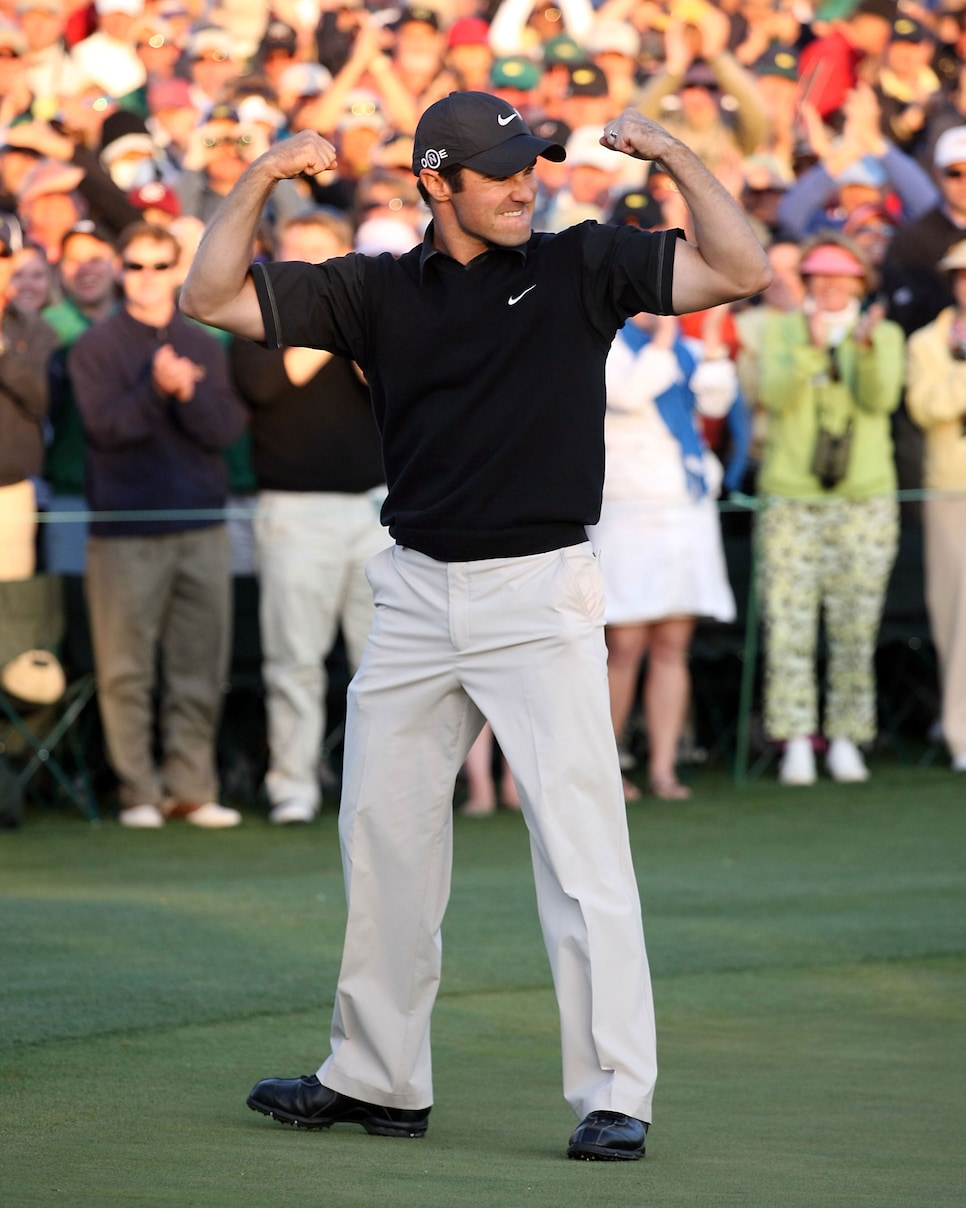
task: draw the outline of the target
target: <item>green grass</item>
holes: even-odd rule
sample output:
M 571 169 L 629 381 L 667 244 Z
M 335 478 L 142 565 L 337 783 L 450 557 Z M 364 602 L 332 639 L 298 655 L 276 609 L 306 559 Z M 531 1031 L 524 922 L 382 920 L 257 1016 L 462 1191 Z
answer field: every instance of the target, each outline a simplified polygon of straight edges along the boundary
M 574 1120 L 561 1098 L 556 1010 L 536 919 L 525 830 L 518 816 L 458 820 L 453 897 L 444 934 L 444 979 L 434 1021 L 436 1104 L 425 1141 L 388 1141 L 345 1127 L 319 1133 L 282 1128 L 247 1110 L 243 1100 L 255 1079 L 311 1071 L 323 1055 L 345 917 L 334 811 L 304 830 L 271 828 L 254 812 L 237 832 L 125 832 L 110 821 L 95 829 L 67 811 L 33 809 L 23 830 L 0 838 L 0 1205 L 229 1205 L 233 1208 L 375 1208 L 492 1208 L 650 1205 L 655 1208 L 934 1207 L 966 1203 L 966 1171 L 961 1134 L 966 1112 L 966 870 L 966 782 L 941 768 L 913 769 L 882 760 L 868 785 L 783 791 L 762 779 L 738 789 L 722 773 L 699 773 L 692 802 L 631 806 L 630 818 L 657 999 L 661 1076 L 645 1162 L 599 1164 L 566 1162 L 563 1149 Z

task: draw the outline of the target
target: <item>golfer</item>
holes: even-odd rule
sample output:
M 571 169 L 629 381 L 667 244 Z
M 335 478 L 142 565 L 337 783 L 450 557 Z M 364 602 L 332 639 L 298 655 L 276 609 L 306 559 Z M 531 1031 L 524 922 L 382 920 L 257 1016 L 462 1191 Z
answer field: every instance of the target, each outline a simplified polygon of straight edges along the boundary
M 652 996 L 616 746 L 609 714 L 602 582 L 584 529 L 599 516 L 604 466 L 604 362 L 615 334 L 631 314 L 691 311 L 760 292 L 770 281 L 765 256 L 736 204 L 689 150 L 656 124 L 630 109 L 607 125 L 600 141 L 616 153 L 662 161 L 691 208 L 696 238 L 585 223 L 555 235 L 531 232 L 536 157 L 563 160 L 563 147 L 532 135 L 515 108 L 488 93 L 451 93 L 425 110 L 415 133 L 413 169 L 433 217 L 422 244 L 400 258 L 351 255 L 321 263 L 249 264 L 258 219 L 277 181 L 331 168 L 336 150 L 311 130 L 276 144 L 247 169 L 210 223 L 185 285 L 181 307 L 195 318 L 271 346 L 315 346 L 355 360 L 366 374 L 381 435 L 388 493 L 382 516 L 395 542 L 367 566 L 377 608 L 365 655 L 349 690 L 340 832 L 348 903 L 347 927 L 327 1057 L 315 1075 L 258 1082 L 247 1104 L 281 1122 L 319 1128 L 351 1121 L 380 1136 L 424 1136 L 433 1099 L 429 1022 L 440 979 L 442 922 L 450 888 L 454 779 L 486 717 L 515 773 L 530 837 L 539 915 L 559 1005 L 565 1096 L 580 1121 L 567 1147 L 573 1158 L 634 1159 L 643 1156 L 657 1072 Z

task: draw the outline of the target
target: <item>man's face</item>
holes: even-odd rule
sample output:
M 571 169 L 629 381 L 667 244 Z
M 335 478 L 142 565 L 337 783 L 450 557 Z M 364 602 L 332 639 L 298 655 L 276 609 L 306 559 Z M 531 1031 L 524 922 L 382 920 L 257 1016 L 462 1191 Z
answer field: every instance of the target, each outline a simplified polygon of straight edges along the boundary
M 60 262 L 61 283 L 66 296 L 77 305 L 83 307 L 95 307 L 113 295 L 115 287 L 113 247 L 91 235 L 79 234 L 71 237 L 66 243 Z
M 133 42 L 132 35 L 136 19 L 134 15 L 125 12 L 115 11 L 103 12 L 98 17 L 98 25 L 100 30 L 110 37 L 123 42 Z
M 617 173 L 605 171 L 595 165 L 579 164 L 571 168 L 569 176 L 569 185 L 571 193 L 576 201 L 587 204 L 603 204 L 616 181 Z
M 435 72 L 440 66 L 444 49 L 443 36 L 429 24 L 421 21 L 408 21 L 397 31 L 393 53 L 394 61 L 404 70 L 419 72 Z
M 192 79 L 205 94 L 213 98 L 217 98 L 226 85 L 239 74 L 238 64 L 232 59 L 217 51 L 210 50 L 191 60 L 190 68 Z
M 487 245 L 506 247 L 518 247 L 530 238 L 533 207 L 537 189 L 534 164 L 519 172 L 506 178 L 491 178 L 469 169 L 463 170 L 463 190 L 449 195 L 453 214 L 462 233 Z
M 119 267 L 121 284 L 128 309 L 135 316 L 152 314 L 174 298 L 177 282 L 178 253 L 168 242 L 143 237 L 133 240 L 124 250 Z
M 860 14 L 849 23 L 850 39 L 858 49 L 871 56 L 877 56 L 882 54 L 891 40 L 892 30 L 891 22 L 885 18 L 874 14 Z
M 56 43 L 60 37 L 63 29 L 63 21 L 58 13 L 39 8 L 35 8 L 23 13 L 19 19 L 20 26 L 30 51 L 37 51 L 46 49 Z
M 251 144 L 251 137 L 238 122 L 218 119 L 207 124 L 206 142 L 210 144 L 207 165 L 208 175 L 212 182 L 232 184 L 242 175 L 248 165 L 249 160 L 246 148 Z

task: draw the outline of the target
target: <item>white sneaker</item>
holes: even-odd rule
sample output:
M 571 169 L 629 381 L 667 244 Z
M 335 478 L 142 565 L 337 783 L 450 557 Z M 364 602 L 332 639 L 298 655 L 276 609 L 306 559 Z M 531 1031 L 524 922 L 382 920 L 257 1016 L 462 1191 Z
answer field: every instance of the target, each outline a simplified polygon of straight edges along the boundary
M 955 772 L 966 772 L 966 750 L 954 756 L 951 762 L 951 769 Z
M 217 803 L 209 802 L 198 806 L 185 814 L 185 819 L 188 823 L 197 827 L 215 829 L 234 827 L 242 823 L 242 816 L 240 812 L 232 808 L 223 806 Z
M 269 822 L 279 825 L 296 824 L 307 824 L 313 822 L 317 813 L 316 807 L 303 801 L 292 800 L 281 803 L 273 807 L 269 814 Z
M 863 782 L 869 779 L 870 774 L 859 749 L 852 741 L 844 738 L 834 738 L 830 744 L 826 759 L 827 770 L 834 781 L 841 783 L 854 783 Z
M 161 811 L 155 804 L 142 804 L 120 810 L 117 821 L 123 826 L 131 828 L 150 829 L 157 829 L 164 826 L 165 820 Z
M 787 740 L 779 770 L 778 779 L 781 784 L 792 786 L 803 786 L 815 784 L 816 779 L 816 769 L 814 752 L 810 738 L 799 737 Z

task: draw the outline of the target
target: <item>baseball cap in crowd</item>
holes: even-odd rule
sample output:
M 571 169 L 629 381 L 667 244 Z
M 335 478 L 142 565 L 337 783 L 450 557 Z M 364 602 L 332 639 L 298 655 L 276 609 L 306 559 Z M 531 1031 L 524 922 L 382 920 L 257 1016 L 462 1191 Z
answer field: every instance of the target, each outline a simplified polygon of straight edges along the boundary
M 682 87 L 699 87 L 712 90 L 721 88 L 719 82 L 712 68 L 706 61 L 699 59 L 694 59 L 686 70 Z
M 450 48 L 467 45 L 489 45 L 489 24 L 480 17 L 464 17 L 456 20 L 449 28 L 447 34 L 447 44 Z
M 76 236 L 85 236 L 94 239 L 114 249 L 116 237 L 111 228 L 96 220 L 86 218 L 78 221 L 71 226 L 63 236 L 61 240 L 61 252 L 62 256 L 69 241 Z
M 277 83 L 277 91 L 284 108 L 300 99 L 322 95 L 332 84 L 332 75 L 323 65 L 313 62 L 299 62 L 286 67 L 279 77 Z
M 375 256 L 388 252 L 397 257 L 409 251 L 419 242 L 419 238 L 411 224 L 405 220 L 386 216 L 372 218 L 361 223 L 355 235 L 354 250 L 365 255 Z
M 840 187 L 847 185 L 857 185 L 869 188 L 880 189 L 884 188 L 888 182 L 888 176 L 878 159 L 871 155 L 865 155 L 848 166 L 835 177 L 836 184 Z
M 181 213 L 180 201 L 176 193 L 169 187 L 158 181 L 150 181 L 130 191 L 127 195 L 129 201 L 142 211 L 157 210 L 174 218 L 179 217 Z
M 777 155 L 766 153 L 758 153 L 746 157 L 742 162 L 742 175 L 745 186 L 754 192 L 769 191 L 786 191 L 794 182 L 794 176 L 790 168 Z
M 868 267 L 858 253 L 853 251 L 837 242 L 820 242 L 807 251 L 799 264 L 799 271 L 802 276 L 816 275 L 857 277 L 865 279 L 868 275 Z
M 565 159 L 566 151 L 560 144 L 533 135 L 518 112 L 505 101 L 485 92 L 452 92 L 427 108 L 419 119 L 415 135 L 412 168 L 417 177 L 422 170 L 461 165 L 493 177 L 506 177 L 521 171 L 540 155 L 556 163 Z
M 945 255 L 938 263 L 938 267 L 942 270 L 951 272 L 957 270 L 966 269 L 966 240 L 961 240 L 950 246 Z
M 542 45 L 543 61 L 545 65 L 570 64 L 585 62 L 587 58 L 587 53 L 570 35 L 562 34 L 548 40 Z
M 660 204 L 646 190 L 637 188 L 625 192 L 616 198 L 604 220 L 607 225 L 632 226 L 647 230 L 664 224 L 664 216 Z
M 239 120 L 244 124 L 264 125 L 271 131 L 278 132 L 285 124 L 285 116 L 278 106 L 259 94 L 253 93 L 242 97 L 236 101 L 236 108 Z
M 143 11 L 144 5 L 142 0 L 95 0 L 94 6 L 97 14 L 101 15 L 109 13 L 122 13 L 133 16 L 139 16 Z
M 411 5 L 402 8 L 397 19 L 392 23 L 392 28 L 397 30 L 410 23 L 419 23 L 428 25 L 434 30 L 438 31 L 440 26 L 439 14 L 432 8 L 427 5 Z
M 786 79 L 798 83 L 798 53 L 795 47 L 780 43 L 772 43 L 764 53 L 752 64 L 750 69 L 754 75 L 761 77 L 774 77 Z
M 601 145 L 599 141 L 601 130 L 596 126 L 580 126 L 573 130 L 566 142 L 566 155 L 568 165 L 575 168 L 583 166 L 591 167 L 610 174 L 621 170 L 625 159 L 612 150 Z
M 611 53 L 623 55 L 635 59 L 640 51 L 640 35 L 633 25 L 626 21 L 603 19 L 594 22 L 585 40 L 586 51 L 592 55 Z
M 600 67 L 591 63 L 583 63 L 570 66 L 569 77 L 564 93 L 568 97 L 591 97 L 596 98 L 608 96 L 609 86 L 607 76 Z
M 156 150 L 155 144 L 147 129 L 144 119 L 132 112 L 125 110 L 117 110 L 105 119 L 101 127 L 101 142 L 99 150 L 99 157 L 103 166 L 107 167 L 116 160 L 124 155 L 133 154 L 153 155 Z
M 281 51 L 293 57 L 297 54 L 298 38 L 297 31 L 290 25 L 283 21 L 276 19 L 269 22 L 257 52 L 262 56 L 266 56 L 275 51 Z
M 230 59 L 234 52 L 234 44 L 231 34 L 221 26 L 207 26 L 198 30 L 190 37 L 187 48 L 187 56 L 192 60 L 208 57 L 223 60 Z
M 926 26 L 914 18 L 901 14 L 893 21 L 891 38 L 891 42 L 906 42 L 912 44 L 921 44 L 932 37 Z
M 495 88 L 510 88 L 522 91 L 530 91 L 539 85 L 542 74 L 540 66 L 526 56 L 505 56 L 495 60 L 491 68 L 490 81 Z
M 943 169 L 957 163 L 966 163 L 966 126 L 956 126 L 945 130 L 936 141 L 934 152 L 934 164 L 936 168 Z
M 543 117 L 536 120 L 531 127 L 531 132 L 538 137 L 558 144 L 565 145 L 572 132 L 571 128 L 564 120 L 548 117 Z

